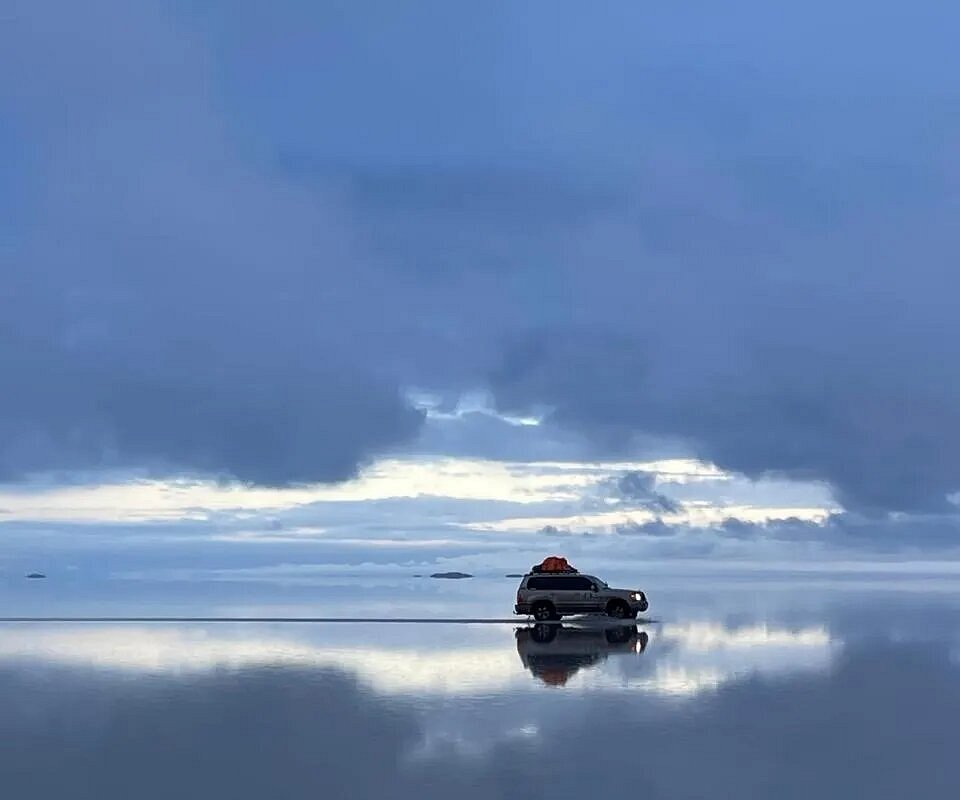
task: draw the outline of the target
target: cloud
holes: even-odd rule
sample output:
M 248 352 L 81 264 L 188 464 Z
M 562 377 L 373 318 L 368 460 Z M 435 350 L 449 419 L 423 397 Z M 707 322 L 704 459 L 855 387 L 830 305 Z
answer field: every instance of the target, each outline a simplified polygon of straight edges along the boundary
M 906 557 L 921 551 L 955 552 L 960 545 L 960 519 L 952 515 L 909 516 L 879 518 L 851 513 L 836 513 L 819 521 L 799 518 L 770 519 L 758 521 L 729 517 L 718 524 L 697 530 L 686 524 L 666 525 L 660 520 L 641 525 L 628 523 L 617 527 L 617 533 L 652 536 L 673 535 L 681 538 L 696 533 L 713 537 L 719 541 L 728 540 L 779 545 L 813 543 L 825 546 L 832 557 L 839 557 L 845 552 L 871 552 L 875 554 L 888 553 Z
M 551 524 L 547 524 L 538 529 L 537 533 L 541 535 L 558 537 L 561 536 L 570 536 L 573 532 L 568 529 L 563 529 Z
M 410 404 L 408 390 L 421 386 L 448 396 L 489 389 L 500 413 L 518 418 L 544 410 L 543 426 L 607 459 L 632 455 L 639 442 L 671 442 L 730 471 L 828 482 L 842 506 L 858 512 L 941 512 L 960 484 L 960 323 L 956 314 L 956 162 L 946 146 L 959 132 L 948 101 L 958 57 L 946 34 L 953 9 L 937 22 L 883 14 L 869 42 L 854 33 L 866 5 L 804 4 L 783 17 L 754 0 L 735 9 L 700 9 L 695 24 L 677 8 L 626 7 L 586 16 L 577 4 L 467 6 L 430 3 L 402 15 L 381 3 L 375 27 L 367 10 L 283 5 L 266 23 L 254 4 L 238 4 L 229 15 L 113 2 L 92 15 L 69 3 L 19 3 L 0 28 L 1 94 L 11 122 L 0 143 L 16 162 L 0 189 L 0 254 L 6 265 L 0 297 L 0 480 L 44 470 L 134 466 L 272 485 L 344 479 L 378 454 L 421 444 L 424 413 Z M 514 434 L 546 453 L 564 449 L 549 437 L 518 426 Z M 474 432 L 455 446 L 476 450 L 496 422 L 474 419 Z
M 618 478 L 615 485 L 617 496 L 621 499 L 638 505 L 642 508 L 654 512 L 672 514 L 678 513 L 681 509 L 680 505 L 665 495 L 656 491 L 656 475 L 634 471 L 628 471 Z
M 235 150 L 207 83 L 207 57 L 190 34 L 150 7 L 110 3 L 99 16 L 59 3 L 57 11 L 23 3 L 0 30 L 8 65 L 0 90 L 12 108 L 15 135 L 37 143 L 36 158 L 23 178 L 23 224 L 7 232 L 11 270 L 1 299 L 0 358 L 6 369 L 0 407 L 0 479 L 10 480 L 38 470 L 147 465 L 160 471 L 196 471 L 266 485 L 344 479 L 369 457 L 417 434 L 423 415 L 405 402 L 397 376 L 388 374 L 389 355 L 375 343 L 385 334 L 373 323 L 387 298 L 369 290 L 374 269 L 351 248 L 349 228 L 334 201 L 302 190 L 243 159 Z M 64 97 L 70 97 L 69 113 L 61 112 Z
M 564 553 L 585 563 L 608 564 L 615 568 L 661 558 L 695 558 L 708 555 L 719 563 L 747 559 L 757 563 L 794 561 L 822 566 L 824 560 L 875 557 L 923 560 L 923 553 L 954 558 L 960 551 L 960 523 L 955 515 L 890 515 L 879 517 L 838 511 L 819 485 L 802 485 L 766 480 L 755 484 L 695 462 L 559 462 L 523 463 L 443 458 L 400 458 L 378 461 L 348 482 L 283 488 L 254 487 L 203 480 L 116 479 L 99 484 L 60 485 L 56 480 L 4 487 L 0 494 L 0 527 L 4 542 L 3 564 L 16 575 L 36 569 L 61 573 L 66 565 L 81 565 L 86 576 L 100 576 L 109 571 L 226 570 L 291 564 L 323 569 L 409 573 L 447 569 L 497 574 L 541 560 L 546 537 L 563 538 Z M 668 486 L 679 508 L 665 513 L 653 485 Z
M 667 524 L 660 519 L 656 519 L 648 522 L 640 523 L 631 519 L 614 525 L 614 531 L 618 534 L 628 536 L 637 535 L 659 537 L 675 536 L 678 532 L 678 528 Z

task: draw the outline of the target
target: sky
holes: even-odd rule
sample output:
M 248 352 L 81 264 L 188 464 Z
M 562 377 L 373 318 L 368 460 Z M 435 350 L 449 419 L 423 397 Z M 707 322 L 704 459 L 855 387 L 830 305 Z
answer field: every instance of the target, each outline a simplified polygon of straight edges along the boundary
M 960 8 L 938 0 L 773 5 L 757 0 L 684 4 L 532 2 L 161 2 L 7 0 L 0 22 L 0 570 L 36 564 L 127 570 L 383 569 L 439 564 L 500 570 L 557 550 L 601 563 L 658 558 L 940 561 L 960 555 L 960 324 L 956 312 L 960 58 L 953 41 Z

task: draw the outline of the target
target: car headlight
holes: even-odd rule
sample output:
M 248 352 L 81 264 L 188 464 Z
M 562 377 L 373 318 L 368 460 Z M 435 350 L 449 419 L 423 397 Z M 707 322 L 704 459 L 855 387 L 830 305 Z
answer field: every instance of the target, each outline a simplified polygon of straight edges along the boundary
M 632 595 L 632 599 L 636 600 L 637 601 L 642 601 L 644 598 L 643 594 L 639 592 L 634 592 Z

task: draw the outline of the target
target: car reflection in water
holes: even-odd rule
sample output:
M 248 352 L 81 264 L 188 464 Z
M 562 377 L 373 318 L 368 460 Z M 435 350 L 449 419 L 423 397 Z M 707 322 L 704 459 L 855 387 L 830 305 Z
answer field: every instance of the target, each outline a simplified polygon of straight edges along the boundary
M 563 686 L 580 670 L 600 665 L 611 654 L 636 655 L 644 652 L 649 640 L 648 634 L 634 625 L 613 625 L 597 627 L 578 627 L 551 623 L 517 628 L 515 632 L 518 653 L 525 668 L 547 685 Z

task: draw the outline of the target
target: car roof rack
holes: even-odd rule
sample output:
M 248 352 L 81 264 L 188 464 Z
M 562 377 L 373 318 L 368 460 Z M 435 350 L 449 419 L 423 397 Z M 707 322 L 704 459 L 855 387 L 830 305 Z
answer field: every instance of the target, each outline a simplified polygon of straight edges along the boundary
M 569 567 L 561 569 L 544 569 L 540 564 L 533 566 L 530 571 L 530 574 L 567 575 L 579 574 L 579 570 L 573 567 Z

